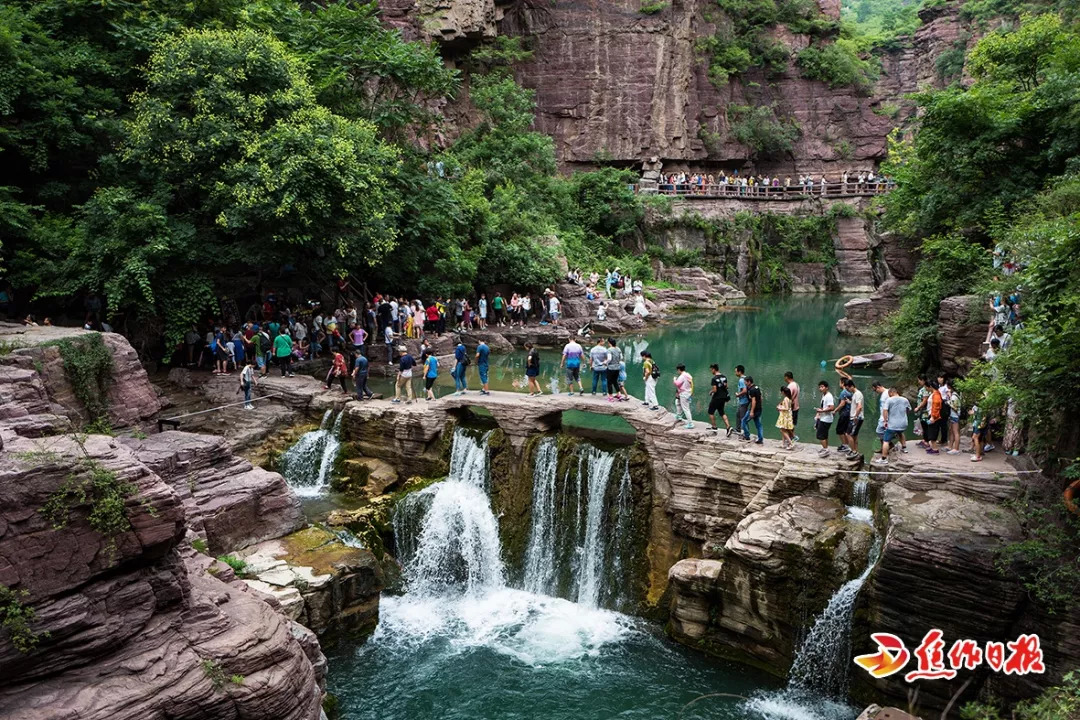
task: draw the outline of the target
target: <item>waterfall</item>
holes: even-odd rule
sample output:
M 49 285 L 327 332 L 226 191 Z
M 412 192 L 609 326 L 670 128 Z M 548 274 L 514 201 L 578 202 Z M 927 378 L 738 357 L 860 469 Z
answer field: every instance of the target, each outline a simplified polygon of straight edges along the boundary
M 859 576 L 843 584 L 834 594 L 823 611 L 816 617 L 808 634 L 796 651 L 790 672 L 788 686 L 782 691 L 755 695 L 747 702 L 746 708 L 765 720 L 792 720 L 851 717 L 851 709 L 846 705 L 851 657 L 852 618 L 859 592 L 879 559 L 883 540 L 875 531 L 866 567 Z M 853 505 L 848 507 L 847 519 L 873 526 L 872 511 L 869 507 L 869 485 L 865 477 L 857 481 L 853 489 Z
M 503 587 L 505 580 L 497 522 L 487 496 L 488 470 L 487 434 L 477 436 L 459 427 L 454 433 L 449 477 L 445 480 L 407 497 L 395 513 L 394 522 L 395 534 L 409 592 L 421 596 L 431 597 L 459 591 L 474 594 Z
M 558 446 L 555 438 L 549 437 L 542 440 L 537 449 L 533 480 L 532 507 L 532 522 L 525 560 L 524 586 L 527 591 L 539 594 L 553 594 L 557 583 L 556 570 L 556 486 L 558 467 Z
M 618 582 L 625 578 L 624 563 L 627 558 L 627 550 L 632 539 L 632 531 L 631 522 L 633 513 L 632 482 L 630 471 L 630 459 L 628 453 L 625 460 L 616 498 L 616 517 L 614 538 L 613 569 L 612 575 L 618 583 L 615 594 L 616 607 L 621 606 L 630 601 L 630 596 L 625 582 Z
M 860 590 L 878 560 L 882 543 L 880 537 L 875 536 L 866 567 L 860 575 L 841 586 L 832 597 L 826 607 L 816 619 L 808 635 L 796 653 L 790 673 L 790 684 L 806 690 L 832 697 L 846 697 L 851 659 L 851 626 L 854 607 Z
M 319 429 L 304 434 L 287 450 L 278 459 L 278 469 L 297 495 L 304 497 L 312 497 L 321 494 L 328 488 L 331 474 L 340 446 L 340 430 L 344 412 L 338 413 L 335 419 L 333 410 L 326 410 Z
M 605 499 L 615 458 L 614 454 L 589 446 L 585 453 L 587 466 L 587 499 L 586 522 L 580 552 L 582 560 L 580 571 L 580 580 L 578 588 L 577 601 L 592 607 L 598 607 L 603 586 L 603 578 L 605 555 L 604 519 Z

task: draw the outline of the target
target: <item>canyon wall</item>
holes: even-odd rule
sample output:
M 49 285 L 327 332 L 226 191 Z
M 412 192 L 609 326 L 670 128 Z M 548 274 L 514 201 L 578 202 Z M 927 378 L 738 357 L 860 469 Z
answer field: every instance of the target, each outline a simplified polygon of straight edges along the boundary
M 10 623 L 0 634 L 0 718 L 46 720 L 77 717 L 92 720 L 201 720 L 246 717 L 316 720 L 320 717 L 325 662 L 314 634 L 283 615 L 275 603 L 237 580 L 229 567 L 193 549 L 201 541 L 224 553 L 260 539 L 264 533 L 286 531 L 300 523 L 298 508 L 279 475 L 254 470 L 224 452 L 217 439 L 170 432 L 146 441 L 72 432 L 72 421 L 84 416 L 49 345 L 58 329 L 18 330 L 18 348 L 0 359 L 0 576 L 6 612 L 33 609 L 24 629 Z M 112 421 L 147 418 L 162 406 L 124 338 L 106 335 L 117 368 L 110 394 L 124 401 L 109 408 Z
M 538 1 L 532 0 L 380 0 L 384 23 L 401 29 L 407 37 L 438 41 L 451 64 L 479 42 L 501 35 L 521 36 L 535 55 L 514 69 L 521 84 L 536 91 L 536 129 L 554 137 L 558 160 L 565 167 L 595 165 L 598 161 L 636 166 L 653 155 L 671 167 L 691 167 L 705 163 L 741 168 L 751 157 L 750 150 L 731 138 L 726 109 L 733 105 L 773 105 L 778 115 L 794 118 L 802 131 L 791 153 L 758 162 L 755 167 L 767 173 L 830 172 L 873 167 L 885 157 L 887 134 L 911 113 L 902 96 L 938 81 L 934 58 L 964 38 L 954 5 L 923 11 L 924 23 L 906 47 L 883 55 L 881 77 L 869 95 L 801 77 L 793 59 L 786 70 L 772 77 L 755 68 L 719 88 L 708 79 L 708 65 L 698 41 L 715 33 L 716 4 L 711 0 L 675 0 L 653 14 L 642 13 L 640 0 Z M 795 53 L 809 45 L 809 38 L 776 27 L 771 34 Z M 473 115 L 465 103 L 446 111 L 453 123 L 469 124 Z M 839 3 L 818 0 L 823 15 L 839 18 Z

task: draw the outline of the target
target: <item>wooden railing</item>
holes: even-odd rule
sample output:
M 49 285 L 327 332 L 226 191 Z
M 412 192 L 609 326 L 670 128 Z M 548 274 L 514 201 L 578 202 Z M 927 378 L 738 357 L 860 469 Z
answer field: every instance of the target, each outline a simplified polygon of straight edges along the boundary
M 870 197 L 887 193 L 892 188 L 892 183 L 887 181 L 815 184 L 810 186 L 767 186 L 763 185 L 747 186 L 731 184 L 659 184 L 655 190 L 655 194 L 693 198 L 718 198 L 752 200 L 797 200 L 815 197 Z M 635 193 L 654 194 L 651 187 L 644 189 L 636 183 L 632 188 Z

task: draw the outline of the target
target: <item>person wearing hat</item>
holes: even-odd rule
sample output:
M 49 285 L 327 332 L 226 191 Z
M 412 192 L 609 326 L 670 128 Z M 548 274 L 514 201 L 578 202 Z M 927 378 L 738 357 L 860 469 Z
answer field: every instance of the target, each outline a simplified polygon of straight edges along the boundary
M 401 392 L 403 386 L 406 390 L 407 400 L 410 403 L 415 402 L 414 392 L 412 384 L 413 369 L 416 364 L 415 359 L 408 352 L 406 346 L 402 345 L 397 348 L 401 355 L 398 364 L 398 373 L 395 385 L 395 396 L 392 403 L 401 403 Z

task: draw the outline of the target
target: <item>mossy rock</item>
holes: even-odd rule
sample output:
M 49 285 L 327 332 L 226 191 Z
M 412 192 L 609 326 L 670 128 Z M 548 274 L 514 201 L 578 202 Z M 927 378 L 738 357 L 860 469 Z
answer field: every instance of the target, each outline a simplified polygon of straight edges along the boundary
M 334 574 L 340 566 L 358 566 L 370 564 L 372 559 L 370 550 L 345 546 L 335 534 L 324 528 L 312 526 L 283 537 L 280 541 L 286 552 L 284 559 L 289 565 L 310 567 L 315 574 Z

